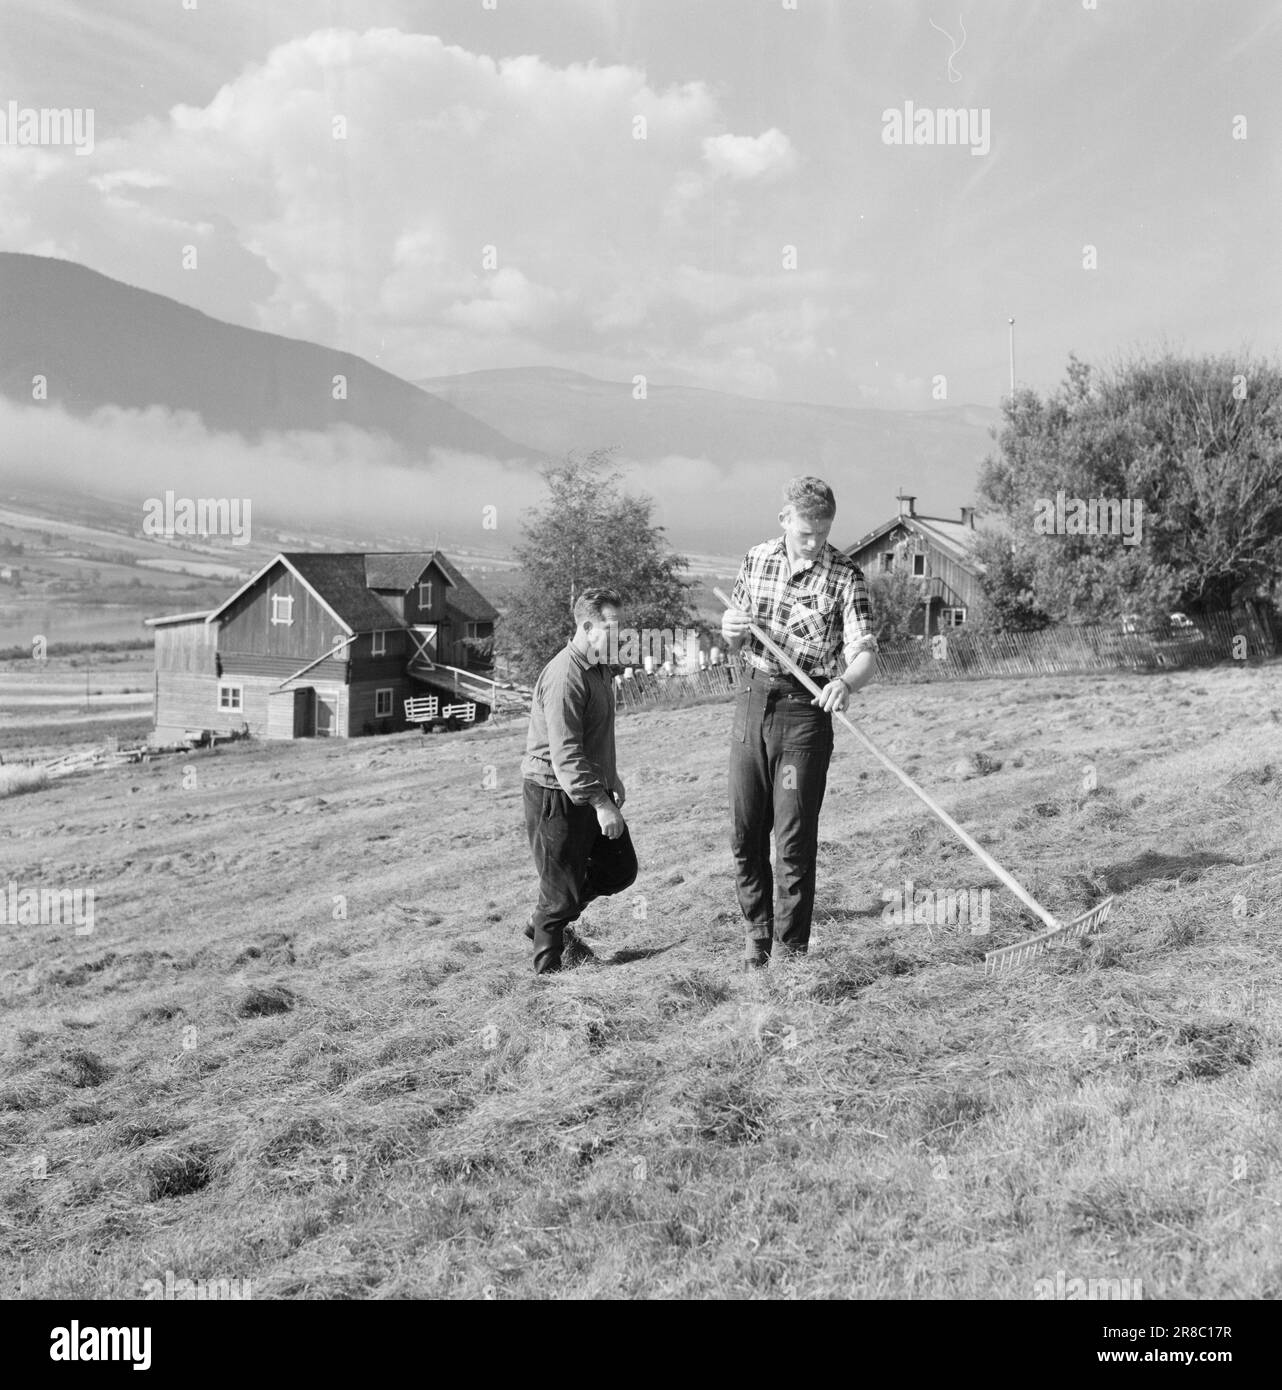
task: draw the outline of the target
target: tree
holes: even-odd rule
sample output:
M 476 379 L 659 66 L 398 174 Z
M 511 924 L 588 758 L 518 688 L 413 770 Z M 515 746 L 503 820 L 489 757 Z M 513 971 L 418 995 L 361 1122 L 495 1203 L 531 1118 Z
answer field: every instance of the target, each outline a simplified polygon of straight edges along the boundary
M 1273 364 L 1226 356 L 1191 358 L 1167 354 L 1154 358 L 1140 356 L 1099 371 L 1071 356 L 1064 383 L 1044 400 L 1028 389 L 1006 402 L 997 455 L 986 460 L 980 475 L 979 496 L 1000 516 L 996 534 L 982 538 L 975 553 L 989 567 L 983 585 L 989 616 L 1001 626 L 1028 625 L 1043 618 L 1094 619 L 1130 611 L 1152 618 L 1177 610 L 1217 609 L 1272 590 L 1282 569 L 1282 372 Z M 1068 499 L 1116 499 L 1132 507 L 1135 544 L 1109 534 L 1042 534 L 1036 520 L 1061 492 Z
M 627 627 L 678 630 L 695 625 L 688 598 L 692 585 L 682 577 L 689 560 L 668 550 L 663 528 L 652 524 L 653 499 L 620 491 L 621 474 L 612 467 L 612 450 L 596 450 L 585 458 L 574 455 L 540 470 L 548 489 L 548 500 L 524 517 L 525 541 L 514 549 L 522 570 L 522 580 L 496 633 L 496 647 L 519 676 L 532 680 L 564 643 L 572 628 L 572 599 L 590 587 L 610 587 L 620 592 Z
M 1039 605 L 1034 587 L 1036 577 L 1032 560 L 1026 550 L 1021 550 L 1008 526 L 999 520 L 984 525 L 970 547 L 972 558 L 981 566 L 978 580 L 979 598 L 967 616 L 967 628 L 979 632 L 1039 630 L 1051 623 L 1050 615 Z
M 910 638 L 914 616 L 922 602 L 920 581 L 914 579 L 905 571 L 897 569 L 888 574 L 877 574 L 868 581 L 868 586 L 874 634 L 878 641 L 903 641 Z

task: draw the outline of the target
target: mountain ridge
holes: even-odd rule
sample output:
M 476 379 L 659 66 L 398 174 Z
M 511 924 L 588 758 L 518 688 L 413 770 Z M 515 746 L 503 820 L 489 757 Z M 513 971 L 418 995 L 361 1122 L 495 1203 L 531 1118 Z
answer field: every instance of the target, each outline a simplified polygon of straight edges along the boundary
M 107 406 L 195 411 L 210 430 L 234 430 L 252 441 L 271 431 L 326 429 L 342 425 L 383 433 L 412 453 L 439 447 L 501 459 L 528 458 L 536 450 L 505 436 L 418 387 L 352 353 L 299 339 L 228 323 L 164 295 L 119 281 L 75 262 L 0 251 L 0 394 L 23 404 L 32 400 L 32 378 L 39 373 L 48 379 L 48 399 L 79 415 Z M 346 399 L 334 399 L 336 375 L 345 377 Z
M 820 474 L 838 493 L 840 536 L 854 539 L 895 513 L 899 489 L 917 496 L 920 511 L 944 517 L 971 503 L 981 458 L 994 448 L 989 433 L 1000 412 L 968 403 L 912 411 L 762 399 L 696 386 L 648 382 L 644 399 L 636 399 L 631 381 L 613 382 L 559 366 L 501 367 L 408 381 L 340 349 L 231 324 L 151 290 L 126 284 L 72 261 L 0 251 L 0 395 L 32 411 L 32 376 L 48 377 L 48 401 L 83 419 L 106 407 L 194 412 L 209 431 L 234 432 L 252 443 L 264 436 L 304 430 L 341 443 L 340 425 L 395 444 L 424 478 L 411 488 L 386 468 L 386 450 L 359 447 L 314 487 L 305 475 L 272 497 L 269 477 L 250 475 L 263 506 L 276 499 L 293 517 L 302 501 L 339 519 L 353 484 L 393 519 L 412 505 L 446 528 L 475 527 L 476 495 L 505 497 L 507 516 L 537 502 L 542 490 L 534 466 L 553 458 L 610 447 L 656 501 L 656 518 L 679 547 L 717 553 L 739 549 L 777 510 L 780 483 L 793 473 Z M 247 464 L 217 450 L 210 457 L 230 460 L 225 478 L 209 463 L 210 486 L 245 482 Z M 469 471 L 431 474 L 432 458 L 452 452 L 484 462 Z M 347 400 L 332 400 L 332 381 L 346 377 Z M 115 468 L 126 473 L 133 460 L 117 446 Z

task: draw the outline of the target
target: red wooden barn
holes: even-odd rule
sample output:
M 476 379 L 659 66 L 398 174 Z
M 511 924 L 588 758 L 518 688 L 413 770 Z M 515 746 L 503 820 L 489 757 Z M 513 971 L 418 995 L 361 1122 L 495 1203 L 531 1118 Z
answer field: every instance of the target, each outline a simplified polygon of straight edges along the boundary
M 244 729 L 258 737 L 348 736 L 405 729 L 407 697 L 438 694 L 441 706 L 472 701 L 483 718 L 493 697 L 493 685 L 484 675 L 497 612 L 440 551 L 371 553 L 281 552 L 214 611 L 147 619 L 155 634 L 155 723 L 158 742 L 203 730 L 232 732 Z

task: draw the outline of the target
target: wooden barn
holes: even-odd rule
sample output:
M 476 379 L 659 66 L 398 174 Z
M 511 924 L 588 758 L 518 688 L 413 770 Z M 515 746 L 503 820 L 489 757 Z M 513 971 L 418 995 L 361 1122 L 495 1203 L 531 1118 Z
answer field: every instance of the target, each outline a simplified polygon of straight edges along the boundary
M 440 552 L 351 553 L 293 552 L 279 554 L 214 611 L 147 619 L 155 634 L 154 723 L 158 742 L 204 730 L 278 738 L 355 735 L 402 730 L 408 726 L 405 703 L 409 697 L 438 695 L 442 706 L 465 701 L 476 704 L 476 718 L 485 718 L 494 685 L 483 675 L 497 612 Z
M 965 624 L 968 610 L 977 597 L 982 566 L 970 556 L 970 543 L 974 535 L 974 507 L 962 507 L 959 520 L 918 515 L 915 510 L 915 497 L 899 493 L 899 513 L 844 550 L 862 569 L 867 579 L 898 572 L 905 573 L 920 583 L 922 601 L 913 619 L 913 634 L 927 637 Z

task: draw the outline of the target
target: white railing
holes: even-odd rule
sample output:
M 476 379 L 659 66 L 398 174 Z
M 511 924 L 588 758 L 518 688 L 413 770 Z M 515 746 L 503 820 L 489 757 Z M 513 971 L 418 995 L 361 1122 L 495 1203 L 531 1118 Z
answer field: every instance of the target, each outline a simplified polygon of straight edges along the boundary
M 408 697 L 404 702 L 406 719 L 410 722 L 423 723 L 438 717 L 439 701 L 437 696 Z
M 410 662 L 411 671 L 417 664 L 423 673 L 444 684 L 446 680 L 438 673 L 449 673 L 449 682 L 456 696 L 469 696 L 487 705 L 493 710 L 505 703 L 518 703 L 528 709 L 531 692 L 513 685 L 500 686 L 496 680 L 482 676 L 477 673 L 438 662 L 430 663 Z

